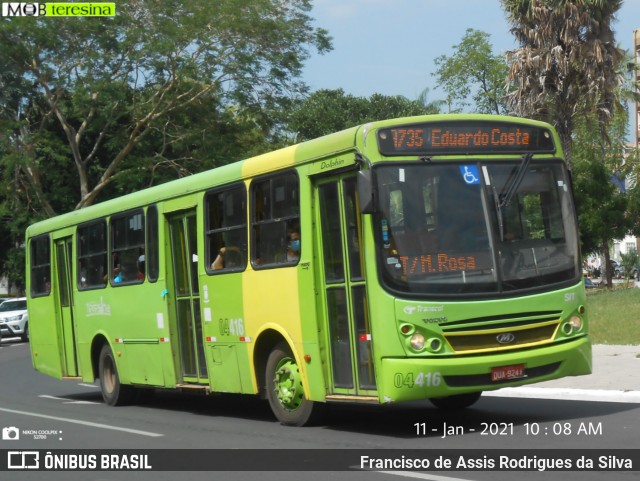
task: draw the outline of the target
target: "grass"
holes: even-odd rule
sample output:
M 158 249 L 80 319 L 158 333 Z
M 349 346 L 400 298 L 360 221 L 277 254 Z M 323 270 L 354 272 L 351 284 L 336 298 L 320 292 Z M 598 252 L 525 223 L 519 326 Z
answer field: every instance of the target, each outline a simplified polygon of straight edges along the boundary
M 594 344 L 609 344 L 640 345 L 640 288 L 618 288 L 611 290 L 605 289 L 589 290 L 587 300 L 587 313 L 589 321 L 589 329 Z

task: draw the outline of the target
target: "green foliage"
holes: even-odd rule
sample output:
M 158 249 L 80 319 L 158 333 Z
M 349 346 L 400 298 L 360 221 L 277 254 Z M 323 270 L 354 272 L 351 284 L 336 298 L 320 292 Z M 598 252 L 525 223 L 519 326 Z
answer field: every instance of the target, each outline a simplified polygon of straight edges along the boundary
M 290 105 L 291 99 L 306 93 L 306 86 L 298 79 L 312 47 L 322 53 L 332 49 L 327 31 L 312 26 L 310 0 L 218 0 L 214 2 L 163 0 L 149 2 L 135 0 L 118 4 L 118 15 L 112 18 L 9 18 L 0 23 L 0 67 L 0 83 L 7 88 L 0 100 L 7 108 L 3 117 L 8 135 L 1 139 L 14 157 L 23 183 L 29 188 L 35 207 L 50 216 L 69 207 L 80 208 L 111 195 L 220 164 L 262 148 L 265 135 L 283 118 L 274 114 Z M 50 167 L 50 158 L 67 158 L 65 172 L 76 194 L 62 202 L 52 196 L 43 177 Z M 249 128 L 253 133 L 248 136 L 241 134 Z M 210 140 L 215 136 L 225 142 Z
M 622 180 L 636 174 L 638 152 L 631 152 L 623 163 L 627 116 L 625 110 L 617 110 L 608 127 L 606 138 L 600 135 L 600 126 L 595 115 L 583 117 L 576 123 L 574 138 L 574 172 L 576 196 L 578 200 L 581 228 L 588 228 L 587 238 L 598 239 L 601 244 L 613 239 L 619 239 L 630 233 L 640 233 L 636 205 L 640 191 L 637 187 L 630 187 L 623 191 L 612 181 L 613 175 Z M 593 243 L 588 242 L 583 247 L 589 251 L 595 247 Z
M 28 223 L 48 217 L 269 150 L 270 134 L 281 125 L 293 101 L 307 92 L 307 87 L 300 79 L 302 68 L 312 48 L 323 54 L 332 48 L 327 31 L 312 25 L 310 0 L 218 0 L 214 2 L 165 0 L 119 2 L 116 17 L 4 18 L 0 24 L 0 222 L 0 261 L 17 281 L 22 264 L 10 249 L 19 249 Z
M 594 344 L 640 344 L 640 324 L 637 318 L 638 306 L 640 302 L 640 289 L 618 289 L 614 290 L 604 289 L 593 289 L 588 291 L 587 305 L 589 321 L 589 330 Z
M 508 69 L 503 56 L 493 54 L 490 42 L 490 34 L 470 28 L 466 31 L 465 35 L 459 44 L 454 46 L 454 53 L 450 56 L 443 55 L 435 59 L 436 71 L 433 75 L 437 77 L 437 85 L 446 92 L 450 112 L 460 112 L 469 107 L 480 113 L 503 114 L 506 110 L 505 100 L 506 90 L 506 80 Z M 468 100 L 473 99 L 473 104 Z
M 620 192 L 616 186 L 610 181 L 612 172 L 601 160 L 601 156 L 577 158 L 574 167 L 574 185 L 583 252 L 601 251 L 603 247 L 609 240 L 623 238 L 629 230 L 630 226 L 625 215 L 627 204 L 626 194 Z
M 631 153 L 622 166 L 626 119 L 626 111 L 619 110 L 609 126 L 606 139 L 600 134 L 600 128 L 595 115 L 582 118 L 576 124 L 573 146 L 574 156 L 574 185 L 583 253 L 598 252 L 604 256 L 606 264 L 609 260 L 609 247 L 613 239 L 622 239 L 626 234 L 640 234 L 640 188 L 636 186 L 622 189 L 611 180 L 615 176 L 622 180 L 634 174 L 637 153 Z M 611 285 L 610 272 L 606 270 L 607 284 Z
M 330 90 L 323 89 L 312 93 L 298 104 L 289 117 L 288 129 L 296 135 L 296 141 L 304 141 L 372 121 L 392 118 L 433 113 L 433 107 L 426 105 L 419 100 L 412 101 L 400 96 L 386 96 L 379 94 L 374 94 L 368 98 L 354 96 L 346 93 L 341 89 Z
M 9 281 L 9 285 L 16 287 L 19 293 L 23 293 L 26 285 L 25 276 L 25 249 L 22 247 L 15 247 L 6 252 L 6 259 L 3 265 L 3 272 Z
M 640 269 L 640 259 L 638 253 L 636 249 L 631 249 L 626 253 L 621 253 L 621 264 L 624 269 L 625 277 L 628 281 L 633 278 L 633 274 Z

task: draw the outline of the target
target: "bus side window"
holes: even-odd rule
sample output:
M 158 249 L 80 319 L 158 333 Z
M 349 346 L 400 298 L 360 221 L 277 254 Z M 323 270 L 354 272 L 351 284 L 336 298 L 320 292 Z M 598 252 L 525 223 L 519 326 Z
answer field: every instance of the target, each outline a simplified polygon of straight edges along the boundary
M 159 274 L 159 241 L 158 234 L 159 230 L 158 221 L 158 211 L 156 205 L 152 205 L 147 208 L 146 223 L 146 243 L 147 249 L 145 257 L 146 257 L 146 263 L 147 279 L 151 282 L 157 281 Z
M 105 218 L 98 221 L 78 227 L 77 233 L 78 255 L 78 289 L 84 289 L 100 288 L 106 286 L 107 266 L 107 247 L 106 224 Z
M 299 252 L 292 256 L 291 246 L 292 240 L 300 241 L 299 221 L 299 182 L 296 172 L 291 171 L 253 182 L 251 190 L 252 210 L 252 263 L 256 268 L 269 267 L 283 267 L 297 264 L 299 257 Z
M 236 271 L 245 270 L 247 255 L 246 197 L 246 191 L 244 183 L 223 189 L 207 193 L 205 197 L 205 211 L 206 251 L 207 255 L 206 264 L 208 273 Z
M 31 240 L 30 287 L 32 297 L 40 296 L 44 296 L 49 294 L 51 290 L 51 281 L 50 239 L 48 234 Z
M 144 281 L 146 267 L 145 246 L 144 213 L 141 209 L 131 212 L 116 216 L 112 216 L 110 224 L 112 264 L 110 276 L 112 285 L 118 285 L 140 283 Z

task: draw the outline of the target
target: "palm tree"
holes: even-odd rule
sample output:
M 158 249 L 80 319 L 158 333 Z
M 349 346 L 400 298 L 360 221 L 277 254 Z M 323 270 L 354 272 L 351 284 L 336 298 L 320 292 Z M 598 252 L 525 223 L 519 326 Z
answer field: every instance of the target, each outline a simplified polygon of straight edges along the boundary
M 572 139 L 575 119 L 595 113 L 602 136 L 607 139 L 606 129 L 619 100 L 619 85 L 624 82 L 620 74 L 625 52 L 617 46 L 611 24 L 622 4 L 622 0 L 501 0 L 514 34 L 521 47 L 507 53 L 510 69 L 508 78 L 512 89 L 508 95 L 508 102 L 512 110 L 518 115 L 544 119 L 551 122 L 557 129 L 570 167 Z
M 419 95 L 416 100 L 419 104 L 423 106 L 426 114 L 436 114 L 441 113 L 441 108 L 447 103 L 443 100 L 429 100 L 429 96 L 430 90 L 427 86 Z

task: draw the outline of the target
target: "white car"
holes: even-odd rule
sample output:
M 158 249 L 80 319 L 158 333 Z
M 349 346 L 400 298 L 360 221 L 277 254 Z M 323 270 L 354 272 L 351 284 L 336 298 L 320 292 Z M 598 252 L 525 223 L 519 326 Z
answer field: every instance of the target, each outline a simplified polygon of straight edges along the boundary
M 26 298 L 18 298 L 6 300 L 0 304 L 0 338 L 11 337 L 20 337 L 24 341 L 29 341 L 28 322 L 28 316 Z

